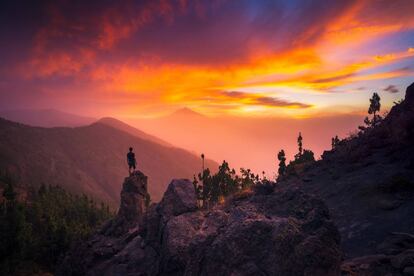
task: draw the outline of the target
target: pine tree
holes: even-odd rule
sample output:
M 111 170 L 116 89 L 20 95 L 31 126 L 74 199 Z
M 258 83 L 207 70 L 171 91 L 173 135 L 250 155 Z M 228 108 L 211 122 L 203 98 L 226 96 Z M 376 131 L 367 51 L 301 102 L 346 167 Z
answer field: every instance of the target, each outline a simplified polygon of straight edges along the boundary
M 340 141 L 337 135 L 331 139 L 331 141 L 332 149 L 336 148 Z
M 284 150 L 282 149 L 278 154 L 279 166 L 278 172 L 279 176 L 281 176 L 285 174 L 286 170 L 286 162 L 285 164 L 286 159 Z
M 299 135 L 297 140 L 298 146 L 298 153 L 299 157 L 301 156 L 303 152 L 302 143 L 303 137 L 302 139 L 301 132 L 299 132 Z
M 297 139 L 298 148 L 298 152 L 295 156 L 295 160 L 299 161 L 299 160 L 303 159 L 300 157 L 302 157 L 303 151 L 303 143 L 302 145 L 303 139 L 300 131 L 299 134 L 299 135 Z
M 380 111 L 381 104 L 380 103 L 380 96 L 376 93 L 374 92 L 372 97 L 370 100 L 370 106 L 368 110 L 369 115 L 370 114 L 373 114 L 374 126 L 376 122 L 376 113 Z
M 364 123 L 368 126 L 372 126 L 372 127 L 376 126 L 381 119 L 381 116 L 376 113 L 380 111 L 381 104 L 380 101 L 381 100 L 380 96 L 376 93 L 374 92 L 371 99 L 370 100 L 370 105 L 368 110 L 368 114 L 373 115 L 373 118 L 371 119 L 370 120 L 367 116 L 364 120 Z M 365 130 L 365 127 L 358 127 L 362 130 Z
M 303 154 L 301 158 L 301 162 L 304 162 L 315 161 L 314 156 L 314 155 L 313 151 L 305 149 L 303 152 Z

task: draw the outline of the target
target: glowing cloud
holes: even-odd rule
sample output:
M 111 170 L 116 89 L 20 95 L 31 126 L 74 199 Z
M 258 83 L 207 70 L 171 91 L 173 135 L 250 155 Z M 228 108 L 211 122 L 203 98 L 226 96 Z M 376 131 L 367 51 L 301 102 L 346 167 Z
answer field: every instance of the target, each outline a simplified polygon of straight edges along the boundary
M 297 99 L 298 95 L 318 95 L 347 90 L 365 92 L 356 88 L 368 86 L 383 79 L 391 80 L 398 86 L 408 81 L 404 79 L 413 75 L 413 69 L 407 65 L 414 57 L 413 40 L 398 37 L 414 37 L 413 1 L 396 0 L 391 4 L 387 1 L 300 1 L 293 3 L 289 1 L 180 1 L 160 0 L 156 1 L 103 2 L 99 1 L 59 1 L 48 3 L 27 4 L 18 15 L 14 3 L 2 4 L 2 16 L 6 29 L 1 29 L 0 38 L 5 45 L 0 56 L 3 61 L 0 67 L 2 86 L 18 81 L 23 84 L 10 95 L 3 91 L 1 100 L 14 99 L 17 105 L 24 95 L 38 91 L 74 91 L 65 93 L 55 92 L 54 97 L 36 96 L 43 105 L 64 105 L 74 93 L 72 101 L 83 98 L 76 106 L 89 110 L 88 103 L 104 102 L 115 113 L 139 117 L 141 112 L 158 114 L 160 110 L 166 111 L 183 106 L 189 106 L 213 115 L 229 111 L 241 113 L 266 110 L 276 115 L 286 109 L 293 116 L 317 111 L 326 112 L 325 100 L 312 96 L 303 100 Z M 381 43 L 393 40 L 397 43 Z

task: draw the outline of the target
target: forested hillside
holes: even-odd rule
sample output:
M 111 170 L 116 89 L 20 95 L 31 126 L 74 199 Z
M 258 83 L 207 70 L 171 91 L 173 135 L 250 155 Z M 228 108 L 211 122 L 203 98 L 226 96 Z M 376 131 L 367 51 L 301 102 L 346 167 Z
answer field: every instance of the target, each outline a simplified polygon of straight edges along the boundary
M 201 170 L 201 159 L 193 153 L 177 148 L 161 145 L 155 142 L 140 138 L 134 135 L 101 123 L 95 123 L 89 126 L 74 128 L 51 128 L 31 127 L 2 119 L 0 119 L 0 169 L 8 172 L 19 185 L 39 187 L 43 183 L 60 186 L 76 194 L 85 193 L 97 199 L 107 202 L 114 207 L 118 206 L 122 180 L 128 175 L 128 169 L 126 161 L 126 153 L 131 145 L 136 153 L 138 168 L 147 174 L 150 178 L 149 191 L 154 202 L 159 200 L 164 191 L 169 180 L 173 178 L 191 178 Z M 206 159 L 206 168 L 215 163 Z

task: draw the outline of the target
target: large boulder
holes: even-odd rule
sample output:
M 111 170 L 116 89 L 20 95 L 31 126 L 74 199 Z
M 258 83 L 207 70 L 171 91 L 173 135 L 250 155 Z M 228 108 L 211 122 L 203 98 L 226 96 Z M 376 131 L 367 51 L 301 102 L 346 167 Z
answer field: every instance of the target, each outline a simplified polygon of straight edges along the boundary
M 172 216 L 176 216 L 186 212 L 196 211 L 197 207 L 197 201 L 192 182 L 186 179 L 173 179 L 169 185 L 158 207 L 158 212 L 165 218 L 169 218 Z
M 163 230 L 161 245 L 160 273 L 164 275 L 302 275 L 338 275 L 341 258 L 341 254 L 338 246 L 340 237 L 336 229 L 330 221 L 327 209 L 322 202 L 307 196 L 299 191 L 279 191 L 274 193 L 263 195 L 255 194 L 250 197 L 229 202 L 224 206 L 217 206 L 209 211 L 188 212 L 177 216 L 170 217 Z

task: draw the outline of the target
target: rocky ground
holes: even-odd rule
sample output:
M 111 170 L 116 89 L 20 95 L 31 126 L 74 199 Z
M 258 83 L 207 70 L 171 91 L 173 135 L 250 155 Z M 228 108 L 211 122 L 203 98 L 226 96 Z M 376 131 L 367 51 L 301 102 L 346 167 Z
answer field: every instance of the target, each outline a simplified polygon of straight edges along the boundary
M 148 209 L 142 208 L 146 191 L 146 178 L 138 172 L 125 180 L 122 196 L 121 208 L 117 217 L 105 225 L 102 230 L 87 241 L 76 245 L 66 257 L 56 275 L 335 275 L 339 274 L 341 255 L 339 247 L 339 234 L 329 218 L 328 210 L 321 201 L 308 196 L 297 190 L 278 191 L 271 187 L 261 187 L 255 190 L 235 197 L 225 203 L 210 210 L 198 210 L 193 185 L 189 180 L 172 180 L 160 204 L 152 204 Z M 137 216 L 129 216 L 132 211 Z
M 332 218 L 341 235 L 341 245 L 346 261 L 343 266 L 345 275 L 413 275 L 414 265 L 414 248 L 412 239 L 414 231 L 414 120 L 414 84 L 407 88 L 405 101 L 394 106 L 388 115 L 380 125 L 342 141 L 334 150 L 325 152 L 320 161 L 298 168 L 296 174 L 284 178 L 278 185 L 286 187 L 295 187 L 307 193 L 322 199 L 327 205 Z

